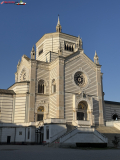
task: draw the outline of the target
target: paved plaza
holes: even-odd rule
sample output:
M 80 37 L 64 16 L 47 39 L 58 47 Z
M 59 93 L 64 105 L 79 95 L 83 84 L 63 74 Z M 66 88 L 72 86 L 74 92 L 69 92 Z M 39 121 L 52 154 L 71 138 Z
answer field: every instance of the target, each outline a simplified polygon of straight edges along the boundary
M 0 160 L 111 160 L 115 159 L 116 160 L 120 160 L 120 149 L 104 149 L 99 150 L 79 149 L 58 148 L 52 148 L 44 146 L 38 145 L 0 145 Z

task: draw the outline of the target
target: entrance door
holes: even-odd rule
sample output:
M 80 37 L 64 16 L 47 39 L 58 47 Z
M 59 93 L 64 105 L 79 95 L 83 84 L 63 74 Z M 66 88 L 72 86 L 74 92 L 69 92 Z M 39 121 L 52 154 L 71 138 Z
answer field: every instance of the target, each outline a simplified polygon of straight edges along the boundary
M 77 120 L 84 120 L 84 113 L 82 112 L 77 112 Z
M 43 120 L 43 114 L 38 114 L 37 117 L 37 121 L 39 121 Z
M 7 144 L 11 144 L 10 143 L 11 136 L 7 136 Z

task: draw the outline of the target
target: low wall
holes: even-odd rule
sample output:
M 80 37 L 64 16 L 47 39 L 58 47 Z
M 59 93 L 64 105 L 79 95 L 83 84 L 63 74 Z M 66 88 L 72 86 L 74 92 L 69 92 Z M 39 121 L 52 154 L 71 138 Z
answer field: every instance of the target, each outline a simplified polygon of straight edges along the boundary
M 110 126 L 109 127 L 111 126 L 112 127 L 118 128 L 116 129 L 120 130 L 120 121 L 108 121 L 107 123 L 106 121 L 106 126 Z

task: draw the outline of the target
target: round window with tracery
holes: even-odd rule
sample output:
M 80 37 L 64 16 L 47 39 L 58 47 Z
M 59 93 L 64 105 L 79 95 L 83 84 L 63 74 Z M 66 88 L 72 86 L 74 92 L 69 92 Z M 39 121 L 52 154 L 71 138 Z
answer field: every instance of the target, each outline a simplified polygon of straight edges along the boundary
M 81 87 L 83 87 L 85 84 L 85 76 L 81 71 L 77 71 L 79 72 L 76 72 L 74 76 L 74 80 L 76 84 L 77 85 Z

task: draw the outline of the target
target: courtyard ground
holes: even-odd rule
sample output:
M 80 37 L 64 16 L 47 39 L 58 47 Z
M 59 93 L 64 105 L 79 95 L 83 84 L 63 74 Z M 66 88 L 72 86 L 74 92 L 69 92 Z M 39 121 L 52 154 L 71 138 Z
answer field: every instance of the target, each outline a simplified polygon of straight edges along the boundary
M 63 148 L 51 148 L 46 146 L 36 145 L 0 145 L 0 160 L 111 160 L 115 159 L 116 160 L 120 160 L 120 149 L 95 149 L 83 148 L 79 149 Z

